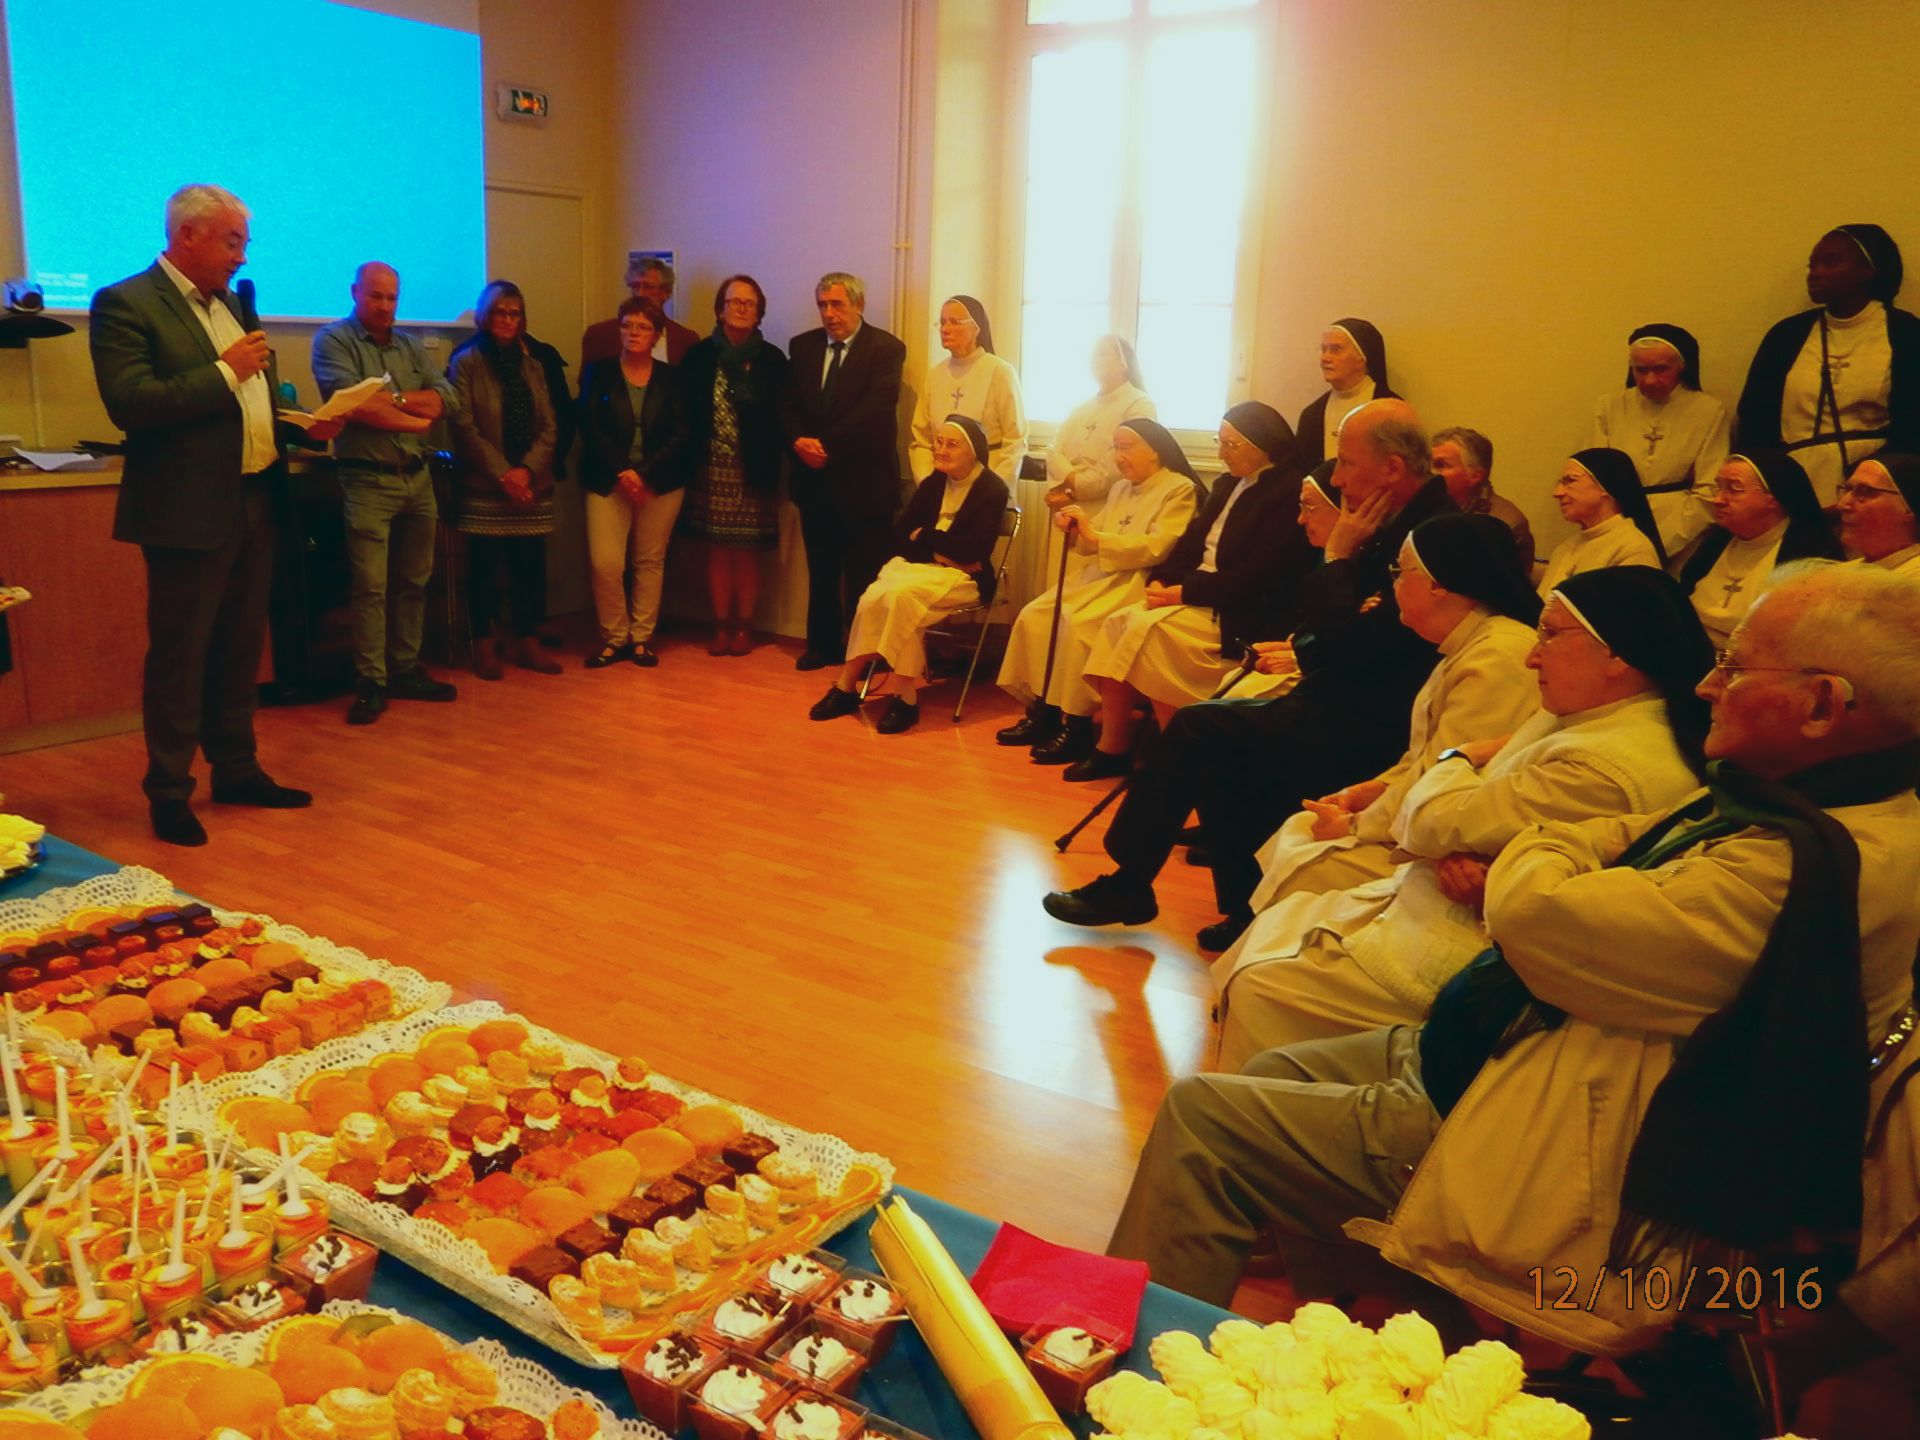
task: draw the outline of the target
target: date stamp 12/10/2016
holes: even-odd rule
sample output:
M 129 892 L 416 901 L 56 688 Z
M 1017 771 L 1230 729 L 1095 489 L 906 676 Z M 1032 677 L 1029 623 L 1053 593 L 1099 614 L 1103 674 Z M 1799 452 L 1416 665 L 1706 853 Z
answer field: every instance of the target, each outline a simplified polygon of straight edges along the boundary
M 1788 1268 L 1701 1266 L 1602 1267 L 1589 1276 L 1572 1267 L 1534 1267 L 1526 1272 L 1532 1283 L 1536 1310 L 1594 1311 L 1604 1297 L 1612 1301 L 1616 1293 L 1626 1310 L 1747 1312 L 1765 1308 L 1815 1310 L 1824 1302 L 1824 1289 L 1817 1266 L 1795 1272 Z

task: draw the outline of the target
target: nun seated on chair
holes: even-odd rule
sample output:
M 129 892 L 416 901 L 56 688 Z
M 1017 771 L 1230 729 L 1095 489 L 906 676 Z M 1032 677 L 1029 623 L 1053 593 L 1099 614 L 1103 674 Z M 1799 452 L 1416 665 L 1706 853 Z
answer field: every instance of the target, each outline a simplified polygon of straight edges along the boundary
M 932 437 L 933 474 L 922 481 L 896 524 L 894 555 L 859 599 L 848 642 L 848 658 L 830 690 L 809 709 L 812 720 L 828 720 L 858 711 L 860 674 L 876 657 L 892 668 L 894 691 L 875 729 L 891 735 L 911 728 L 919 719 L 918 692 L 926 671 L 925 631 L 945 613 L 992 602 L 996 579 L 991 558 L 1010 496 L 1006 481 L 985 466 L 990 444 L 978 421 L 952 413 Z
M 1151 701 L 1163 724 L 1177 708 L 1206 699 L 1239 670 L 1249 642 L 1285 638 L 1294 630 L 1303 581 L 1319 561 L 1297 521 L 1304 470 L 1296 458 L 1293 431 L 1275 409 L 1259 402 L 1242 402 L 1227 410 L 1218 430 L 1219 456 L 1226 471 L 1167 558 L 1151 571 L 1140 602 L 1111 614 L 1095 634 L 1084 673 L 1101 700 L 1101 730 L 1096 750 L 1090 731 L 1054 760 L 1073 761 L 1064 778 L 1077 781 L 1113 777 L 1126 772 L 1140 701 Z
M 1641 565 L 1665 568 L 1668 559 L 1649 502 L 1631 457 L 1615 448 L 1593 447 L 1575 452 L 1566 461 L 1552 493 L 1564 518 L 1581 531 L 1558 545 L 1549 557 L 1537 589 L 1544 599 L 1566 578 L 1593 570 L 1624 565 Z
M 1093 514 L 1072 502 L 1053 513 L 1053 524 L 1064 533 L 1068 553 L 1062 555 L 1059 589 L 1038 595 L 1022 609 L 1013 624 L 997 683 L 1028 705 L 1024 718 L 995 736 L 1002 745 L 1028 745 L 1034 761 L 1054 764 L 1057 754 L 1090 750 L 1097 696 L 1082 678 L 1094 638 L 1107 617 L 1140 599 L 1150 570 L 1167 558 L 1193 518 L 1202 492 L 1188 459 L 1167 429 L 1148 417 L 1123 420 L 1113 433 L 1111 457 L 1119 476 Z

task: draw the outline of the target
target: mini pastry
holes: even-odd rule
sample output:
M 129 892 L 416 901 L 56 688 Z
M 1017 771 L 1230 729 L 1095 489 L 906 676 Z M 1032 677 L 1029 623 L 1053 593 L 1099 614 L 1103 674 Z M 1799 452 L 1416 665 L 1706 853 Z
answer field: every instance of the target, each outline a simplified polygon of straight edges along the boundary
M 369 1199 L 374 1198 L 379 1178 L 380 1162 L 370 1159 L 341 1160 L 325 1171 L 325 1178 L 331 1183 L 342 1185 Z
M 743 1213 L 738 1216 L 726 1216 L 709 1213 L 705 1217 L 705 1226 L 715 1248 L 720 1253 L 731 1254 L 746 1247 L 750 1240 L 750 1231 Z
M 381 1163 L 378 1177 L 375 1182 L 373 1198 L 377 1201 L 388 1203 L 410 1212 L 427 1198 L 427 1186 L 416 1175 L 412 1162 L 404 1157 L 390 1157 Z
M 733 1184 L 736 1174 L 716 1157 L 703 1157 L 683 1166 L 677 1171 L 674 1177 L 689 1185 L 697 1192 L 703 1192 L 712 1186 Z
M 395 1381 L 389 1395 L 398 1427 L 403 1434 L 445 1431 L 453 1417 L 454 1399 L 431 1369 L 415 1368 L 402 1373 Z
M 777 1150 L 775 1142 L 766 1136 L 748 1133 L 727 1144 L 722 1150 L 720 1157 L 723 1162 L 738 1173 L 751 1173 L 756 1171 L 760 1161 Z
M 684 1182 L 672 1177 L 653 1182 L 643 1193 L 645 1199 L 659 1203 L 665 1216 L 687 1219 L 693 1216 L 699 1207 L 700 1192 Z
M 744 1174 L 739 1177 L 737 1188 L 742 1199 L 749 1224 L 760 1230 L 771 1231 L 779 1228 L 779 1193 L 771 1183 L 759 1175 Z
M 620 1241 L 610 1230 L 589 1219 L 572 1226 L 556 1238 L 556 1244 L 582 1263 L 591 1256 L 612 1254 L 619 1249 Z
M 496 1405 L 473 1412 L 465 1421 L 467 1440 L 546 1440 L 547 1427 L 538 1417 L 517 1408 Z
M 702 1224 L 668 1215 L 655 1225 L 654 1232 L 659 1239 L 671 1248 L 675 1262 L 682 1268 L 699 1273 L 709 1271 L 713 1261 L 713 1242 Z
M 836 1271 L 810 1255 L 793 1252 L 778 1257 L 767 1269 L 765 1276 L 767 1283 L 774 1291 L 796 1303 L 805 1303 L 817 1297 L 837 1279 Z
M 449 1118 L 470 1102 L 470 1095 L 466 1088 L 449 1075 L 430 1075 L 422 1083 L 420 1093 L 426 1102 L 444 1118 Z
M 781 1358 L 781 1363 L 806 1380 L 840 1389 L 837 1383 L 849 1369 L 860 1362 L 860 1355 L 832 1336 L 818 1331 L 804 1335 L 790 1346 Z
M 330 1418 L 316 1405 L 293 1405 L 282 1408 L 270 1419 L 265 1440 L 339 1440 L 339 1431 Z
M 574 1275 L 562 1274 L 552 1278 L 548 1287 L 548 1293 L 562 1320 L 587 1338 L 596 1337 L 605 1330 L 605 1318 L 601 1294 L 597 1287 Z
M 611 1114 L 613 1108 L 610 1100 L 609 1085 L 604 1076 L 590 1072 L 577 1080 L 567 1093 L 569 1104 L 585 1109 L 595 1109 Z
M 856 1277 L 843 1284 L 830 1300 L 830 1308 L 835 1315 L 859 1324 L 871 1325 L 884 1320 L 896 1310 L 899 1302 L 895 1293 L 883 1283 L 873 1279 Z
M 294 1312 L 286 1292 L 270 1280 L 253 1280 L 239 1287 L 220 1304 L 219 1312 L 232 1329 L 254 1330 Z
M 763 1158 L 759 1165 L 759 1173 L 779 1190 L 782 1208 L 794 1208 L 814 1203 L 818 1198 L 818 1178 L 814 1167 L 804 1159 L 781 1152 L 776 1152 Z
M 746 1203 L 737 1190 L 726 1184 L 713 1184 L 706 1187 L 703 1197 L 709 1220 L 718 1217 L 746 1221 Z
M 699 1396 L 701 1404 L 723 1416 L 754 1417 L 767 1403 L 774 1390 L 766 1378 L 747 1366 L 736 1362 L 717 1369 L 701 1386 Z
M 503 1091 L 525 1086 L 531 1077 L 527 1062 L 517 1053 L 507 1050 L 496 1050 L 488 1054 L 485 1063 L 486 1069 Z
M 638 1412 L 671 1437 L 687 1428 L 689 1392 L 696 1389 L 725 1354 L 720 1348 L 688 1335 L 668 1334 L 648 1345 L 632 1347 L 622 1358 L 620 1367 Z
M 477 1181 L 466 1194 L 466 1202 L 487 1214 L 504 1215 L 514 1212 L 529 1192 L 528 1187 L 509 1173 L 494 1172 Z
M 791 1399 L 777 1411 L 769 1428 L 774 1440 L 843 1440 L 861 1427 L 861 1418 L 858 1413 L 838 1406 L 818 1395 L 802 1394 Z
M 438 1118 L 421 1092 L 412 1091 L 396 1094 L 384 1109 L 384 1114 L 395 1135 L 401 1137 L 426 1134 L 435 1128 Z
M 540 1293 L 550 1293 L 551 1282 L 555 1279 L 573 1274 L 577 1266 L 573 1258 L 556 1246 L 540 1245 L 526 1252 L 515 1261 L 509 1272 L 512 1278 L 523 1281 Z
M 716 1307 L 709 1317 L 708 1324 L 715 1336 L 736 1348 L 758 1353 L 787 1314 L 786 1307 L 749 1292 L 729 1298 Z
M 470 1352 L 456 1350 L 449 1353 L 439 1364 L 440 1376 L 444 1387 L 452 1397 L 455 1417 L 464 1418 L 476 1410 L 492 1405 L 499 1396 L 499 1379 L 491 1366 Z
M 469 1104 L 494 1106 L 499 1096 L 500 1090 L 498 1082 L 483 1065 L 463 1065 L 454 1072 L 454 1079 L 465 1088 Z
M 606 1221 L 610 1229 L 623 1238 L 634 1229 L 649 1229 L 664 1216 L 664 1208 L 656 1201 L 647 1200 L 643 1197 L 633 1196 L 619 1202 L 606 1212 Z
M 328 1391 L 320 1396 L 316 1406 L 332 1422 L 341 1440 L 387 1440 L 398 1432 L 395 1409 L 389 1397 L 354 1387 L 344 1387 Z
M 561 1046 L 556 1041 L 544 1041 L 530 1037 L 521 1048 L 520 1052 L 534 1076 L 552 1076 L 565 1066 L 565 1057 Z
M 621 1256 L 638 1267 L 642 1284 L 647 1290 L 664 1293 L 673 1291 L 677 1285 L 672 1248 L 651 1231 L 639 1227 L 629 1231 L 622 1244 Z
M 331 1231 L 314 1239 L 282 1261 L 287 1272 L 309 1288 L 309 1308 L 316 1311 L 328 1300 L 364 1300 L 371 1284 L 379 1253 L 375 1247 L 355 1237 Z
M 582 1262 L 581 1278 L 599 1289 L 604 1305 L 624 1309 L 638 1309 L 645 1305 L 643 1275 L 641 1268 L 633 1262 L 608 1253 L 595 1253 Z
M 578 1399 L 563 1401 L 553 1412 L 548 1422 L 553 1440 L 599 1440 L 603 1429 L 601 1413 L 598 1408 Z
M 519 1132 L 503 1114 L 476 1122 L 471 1148 L 471 1162 L 476 1179 L 483 1179 L 494 1174 L 511 1170 L 522 1154 L 519 1142 Z
M 702 1156 L 717 1157 L 725 1147 L 742 1137 L 745 1127 L 737 1112 L 727 1106 L 715 1103 L 690 1105 L 666 1122 L 684 1134 Z

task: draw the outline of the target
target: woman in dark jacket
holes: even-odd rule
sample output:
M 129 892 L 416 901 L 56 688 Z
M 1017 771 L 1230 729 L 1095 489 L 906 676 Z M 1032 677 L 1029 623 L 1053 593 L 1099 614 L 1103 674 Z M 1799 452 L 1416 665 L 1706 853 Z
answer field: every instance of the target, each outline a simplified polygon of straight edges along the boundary
M 926 669 L 925 632 L 944 612 L 992 601 L 997 580 L 991 561 L 1010 496 L 1005 481 L 985 466 L 991 448 L 981 425 L 968 417 L 951 413 L 933 436 L 934 473 L 922 481 L 895 525 L 895 554 L 860 598 L 851 629 L 847 660 L 833 686 L 810 710 L 812 720 L 826 720 L 855 712 L 860 703 L 856 690 L 862 670 L 877 656 L 891 667 L 897 689 L 875 729 L 890 735 L 910 728 L 919 719 L 918 690 Z
M 678 374 L 651 352 L 666 320 L 658 305 L 643 297 L 631 297 L 618 308 L 617 323 L 622 352 L 615 358 L 592 361 L 583 369 L 578 414 L 582 442 L 581 478 L 585 491 L 585 518 L 593 594 L 602 645 L 586 662 L 588 668 L 604 668 L 626 658 L 645 668 L 658 664 L 651 642 L 659 615 L 667 546 L 684 499 L 685 424 Z
M 765 293 L 751 276 L 730 275 L 718 288 L 714 302 L 715 330 L 687 352 L 682 364 L 690 468 L 682 527 L 685 533 L 708 543 L 708 579 L 716 627 L 709 654 L 746 655 L 752 648 L 751 630 L 760 584 L 761 553 L 773 549 L 778 541 L 777 499 L 784 446 L 779 421 L 779 404 L 789 363 L 781 350 L 764 339 L 759 328 L 766 311 Z
M 1737 409 L 1736 448 L 1750 454 L 1759 449 L 1785 448 L 1805 470 L 1822 507 L 1834 504 L 1840 482 L 1853 464 L 1883 447 L 1900 453 L 1920 450 L 1920 318 L 1893 305 L 1904 279 L 1900 248 L 1880 225 L 1847 223 L 1822 236 L 1809 255 L 1806 286 L 1815 307 L 1782 320 L 1769 330 L 1755 353 Z

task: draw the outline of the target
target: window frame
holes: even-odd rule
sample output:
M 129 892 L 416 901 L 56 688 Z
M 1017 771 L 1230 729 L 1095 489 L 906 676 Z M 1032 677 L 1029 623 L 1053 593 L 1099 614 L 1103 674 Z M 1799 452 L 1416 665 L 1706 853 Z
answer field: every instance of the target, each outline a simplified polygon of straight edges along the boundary
M 1008 120 L 1003 132 L 1001 213 L 1010 219 L 1001 236 L 1000 272 L 1011 279 L 1009 315 L 997 327 L 1010 338 L 999 347 L 1024 361 L 1027 160 L 1033 61 L 1045 51 L 1067 48 L 1084 40 L 1118 36 L 1125 40 L 1133 94 L 1143 83 L 1149 39 L 1159 31 L 1235 30 L 1248 32 L 1257 56 L 1272 56 L 1277 39 L 1277 0 L 1258 0 L 1251 6 L 1195 15 L 1148 16 L 1148 0 L 1133 0 L 1127 17 L 1107 21 L 1029 25 L 1026 0 L 1002 0 L 1013 38 L 1006 47 Z M 1249 398 L 1259 303 L 1260 265 L 1267 211 L 1265 177 L 1270 171 L 1270 128 L 1275 111 L 1271 85 L 1256 83 L 1252 100 L 1246 176 L 1235 266 L 1227 392 L 1221 409 Z M 1139 206 L 1148 181 L 1141 173 L 1141 134 L 1130 122 L 1109 306 L 1109 328 L 1132 338 L 1137 332 L 1143 232 Z M 1169 427 L 1198 470 L 1219 472 L 1213 428 Z M 1029 437 L 1035 453 L 1051 445 L 1065 416 L 1041 419 L 1028 409 Z M 1165 185 L 1163 202 L 1200 210 L 1208 197 L 1184 189 L 1176 176 Z M 1144 358 L 1151 395 L 1152 362 Z

